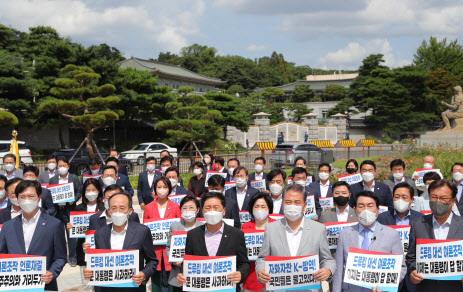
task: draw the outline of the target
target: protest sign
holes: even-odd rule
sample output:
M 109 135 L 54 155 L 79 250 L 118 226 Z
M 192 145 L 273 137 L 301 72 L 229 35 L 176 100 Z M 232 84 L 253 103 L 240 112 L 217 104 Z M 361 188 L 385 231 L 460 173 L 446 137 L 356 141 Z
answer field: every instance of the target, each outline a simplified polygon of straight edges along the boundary
M 384 212 L 388 211 L 389 208 L 387 206 L 383 206 L 381 204 L 379 207 L 379 212 L 380 214 Z
M 71 229 L 69 230 L 70 234 L 70 238 L 85 238 L 85 233 L 89 228 L 89 220 L 90 216 L 98 212 L 77 212 L 71 211 L 70 214 L 70 222 L 72 225 Z
M 49 187 L 48 188 L 52 197 L 54 205 L 55 204 L 59 203 L 74 202 L 75 200 L 74 187 L 72 182 L 70 183 L 61 184 L 53 185 L 49 185 Z
M 86 243 L 90 243 L 91 244 L 90 248 L 95 248 L 95 242 L 94 235 L 96 231 L 97 230 L 88 230 L 87 232 L 86 230 L 85 237 L 85 241 Z
M 226 182 L 224 188 L 224 192 L 236 186 L 236 183 L 234 182 Z
M 322 209 L 322 211 L 328 210 L 334 207 L 333 197 L 320 197 L 319 200 L 320 205 Z
M 399 233 L 403 246 L 404 254 L 408 253 L 409 243 L 410 225 L 389 225 L 387 226 L 394 229 Z
M 456 280 L 461 281 L 463 274 L 463 240 L 446 240 L 424 239 L 417 238 L 416 243 L 416 272 L 425 279 L 440 280 Z
M 153 242 L 153 245 L 165 245 L 167 244 L 167 240 L 169 233 L 170 227 L 173 223 L 178 222 L 180 222 L 180 218 L 174 218 L 172 219 L 166 219 L 148 220 L 144 221 L 144 225 L 150 228 Z
M 404 254 L 393 254 L 378 252 L 350 247 L 348 253 L 345 269 L 344 278 L 344 283 L 355 285 L 369 289 L 379 286 L 379 291 L 397 291 L 399 286 L 401 269 L 404 258 Z
M 418 177 L 420 178 L 416 179 L 415 184 L 417 187 L 425 187 L 425 185 L 423 181 L 423 175 L 429 172 L 435 172 L 440 174 L 440 169 L 416 169 L 414 174 L 418 175 Z
M 306 208 L 304 212 L 304 216 L 307 218 L 317 217 L 315 205 L 315 200 L 314 195 L 309 195 L 311 196 L 307 196 L 306 203 Z
M 287 257 L 265 256 L 265 271 L 270 274 L 270 280 L 266 285 L 266 291 L 289 290 L 297 290 L 320 289 L 320 282 L 314 279 L 314 273 L 319 270 L 319 256 L 318 255 L 313 255 L 294 257 Z
M 139 250 L 116 250 L 94 249 L 87 249 L 87 269 L 91 270 L 94 273 L 89 281 L 89 285 L 93 286 L 116 287 L 138 287 L 132 280 L 132 276 L 139 274 Z
M 185 252 L 185 248 L 187 235 L 188 231 L 172 231 L 172 235 L 171 237 L 169 257 L 168 261 L 171 262 L 181 262 L 183 259 Z
M 420 214 L 421 213 L 425 215 L 432 214 L 432 211 L 430 210 L 420 210 Z
M 322 223 L 325 225 L 329 247 L 331 249 L 336 249 L 337 247 L 340 231 L 349 226 L 353 226 L 358 224 L 358 222 L 354 221 L 349 221 L 347 222 L 334 222 Z
M 248 229 L 241 229 L 244 233 L 245 237 L 245 242 L 247 250 L 248 259 L 251 261 L 256 261 L 263 243 L 264 230 Z
M 283 214 L 269 214 L 269 218 L 276 220 L 279 220 L 285 217 Z
M 49 184 L 45 183 L 42 183 L 41 186 L 43 188 L 47 188 L 48 190 Z
M 211 291 L 232 292 L 236 292 L 236 285 L 230 281 L 227 280 L 227 276 L 231 273 L 236 271 L 236 256 L 218 256 L 214 257 L 206 256 L 197 256 L 185 255 L 183 265 L 183 275 L 187 281 L 183 286 L 183 291 Z
M 252 220 L 251 216 L 249 212 L 250 211 L 246 211 L 240 210 L 239 212 L 240 222 L 242 226 L 243 224 L 248 222 Z
M 168 199 L 179 205 L 180 205 L 181 200 L 187 195 L 185 194 L 178 194 L 176 195 L 172 195 L 168 196 Z
M 86 174 L 82 174 L 82 183 L 85 183 L 86 180 L 90 178 L 93 178 L 98 180 L 101 176 L 102 175 L 94 175 Z
M 41 280 L 41 276 L 46 273 L 46 257 L 44 256 L 27 255 L 7 254 L 0 254 L 0 291 L 44 291 L 45 283 Z
M 348 183 L 350 185 L 363 181 L 361 174 L 357 173 L 353 174 L 349 174 L 343 175 L 338 176 L 338 181 L 344 181 Z
M 215 171 L 207 171 L 206 176 L 205 183 L 205 187 L 208 187 L 208 181 L 210 177 L 214 175 L 218 175 L 223 177 L 225 180 L 227 177 L 228 173 L 221 172 Z
M 260 191 L 261 192 L 265 190 L 266 190 L 266 184 L 265 179 L 261 179 L 263 180 L 251 180 L 250 182 L 250 186 Z

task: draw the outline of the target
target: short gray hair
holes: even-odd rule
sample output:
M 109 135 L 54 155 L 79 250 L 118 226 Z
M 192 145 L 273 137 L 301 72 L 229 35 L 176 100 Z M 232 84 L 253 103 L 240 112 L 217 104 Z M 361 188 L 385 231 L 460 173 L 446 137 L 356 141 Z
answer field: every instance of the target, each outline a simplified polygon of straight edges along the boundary
M 305 187 L 301 185 L 297 184 L 293 183 L 295 184 L 291 184 L 286 187 L 283 193 L 283 201 L 285 194 L 289 191 L 294 191 L 299 193 L 302 195 L 304 203 L 306 202 L 307 198 L 307 194 L 305 190 Z

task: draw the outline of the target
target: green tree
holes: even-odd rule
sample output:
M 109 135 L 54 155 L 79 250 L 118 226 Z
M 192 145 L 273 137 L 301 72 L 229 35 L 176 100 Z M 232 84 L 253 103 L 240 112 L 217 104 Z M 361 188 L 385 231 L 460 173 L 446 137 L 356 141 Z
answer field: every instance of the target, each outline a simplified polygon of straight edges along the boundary
M 435 71 L 439 69 L 443 69 L 450 72 L 453 75 L 458 75 L 463 73 L 463 47 L 455 40 L 448 43 L 446 37 L 439 42 L 436 37 L 431 36 L 428 42 L 424 40 L 414 55 L 414 64 L 426 72 Z
M 231 95 L 236 95 L 237 92 L 240 96 L 244 94 L 245 90 L 244 89 L 241 85 L 233 85 L 229 87 L 226 92 Z
M 351 98 L 347 97 L 346 97 L 340 101 L 337 105 L 329 110 L 328 109 L 327 116 L 330 117 L 338 113 L 345 114 L 347 111 L 348 113 L 349 114 L 354 114 L 358 113 L 354 108 L 354 102 Z
M 328 84 L 324 90 L 322 92 L 321 97 L 323 101 L 338 101 L 343 99 L 346 97 L 348 90 L 346 87 L 340 85 L 334 84 Z
M 275 102 L 282 99 L 285 95 L 284 90 L 279 88 L 267 87 L 261 93 L 262 97 L 269 102 Z
M 216 110 L 212 110 L 215 101 L 209 100 L 204 96 L 196 95 L 188 95 L 192 90 L 192 88 L 180 87 L 178 91 L 182 93 L 174 101 L 166 104 L 166 108 L 172 116 L 172 119 L 159 122 L 155 127 L 155 130 L 163 131 L 169 136 L 165 140 L 166 143 L 178 145 L 186 145 L 191 163 L 190 170 L 191 172 L 194 161 L 193 150 L 194 152 L 194 143 L 202 143 L 207 145 L 220 138 L 221 129 L 217 122 L 222 116 L 220 112 Z
M 114 85 L 106 84 L 101 86 L 97 86 L 100 75 L 96 73 L 91 69 L 87 67 L 80 67 L 73 65 L 68 65 L 60 71 L 66 77 L 56 79 L 55 83 L 57 87 L 53 87 L 50 92 L 54 97 L 43 98 L 38 108 L 40 114 L 51 114 L 55 113 L 71 122 L 72 127 L 83 129 L 86 135 L 86 148 L 89 158 L 94 158 L 93 141 L 95 131 L 105 126 L 110 125 L 112 121 L 117 120 L 124 111 L 112 109 L 112 107 L 121 101 L 119 97 L 111 95 L 115 90 Z
M 14 126 L 18 124 L 18 118 L 13 114 L 9 112 L 5 111 L 0 111 L 0 127 L 9 126 Z
M 294 102 L 309 102 L 315 95 L 315 91 L 309 87 L 311 86 L 309 85 L 303 84 L 299 84 L 295 86 L 295 90 L 293 92 L 291 96 L 291 101 Z

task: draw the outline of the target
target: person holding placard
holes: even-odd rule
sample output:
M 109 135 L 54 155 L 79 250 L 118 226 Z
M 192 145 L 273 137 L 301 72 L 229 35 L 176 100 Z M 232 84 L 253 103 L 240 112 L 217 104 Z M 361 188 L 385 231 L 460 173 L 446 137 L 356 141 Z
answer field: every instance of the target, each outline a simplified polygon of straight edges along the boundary
M 238 203 L 239 210 L 249 211 L 249 202 L 254 194 L 258 193 L 259 191 L 252 187 L 247 185 L 248 177 L 248 172 L 246 168 L 242 166 L 238 166 L 238 167 L 234 169 L 233 178 L 235 182 L 236 186 L 230 189 L 225 192 L 225 197 L 232 199 Z
M 451 172 L 453 180 L 452 182 L 457 186 L 457 190 L 458 190 L 456 198 L 455 205 L 458 209 L 460 214 L 463 214 L 463 200 L 462 196 L 463 192 L 463 164 L 458 162 L 454 163 L 451 169 Z
M 53 217 L 55 217 L 57 213 L 57 210 L 54 204 L 53 205 L 53 200 L 49 190 L 43 187 L 42 188 L 42 194 L 41 199 L 39 203 L 39 207 L 40 207 L 49 215 Z M 26 165 L 23 170 L 24 181 L 25 180 L 37 180 L 39 176 L 39 169 L 36 167 L 32 165 Z
M 136 291 L 145 292 L 146 288 L 145 284 L 156 269 L 159 262 L 154 251 L 152 243 L 151 233 L 150 229 L 142 224 L 127 219 L 133 211 L 132 206 L 132 197 L 126 193 L 115 193 L 109 199 L 109 208 L 111 215 L 112 223 L 101 228 L 95 234 L 95 249 L 101 249 L 124 250 L 139 250 L 139 274 L 133 275 L 132 280 L 138 287 L 132 288 L 99 287 L 99 292 L 126 291 Z M 83 271 L 85 279 L 88 280 L 92 277 L 93 272 L 86 268 Z
M 70 211 L 74 211 L 76 204 L 81 198 L 82 186 L 80 179 L 76 175 L 69 173 L 70 164 L 68 158 L 64 156 L 58 156 L 57 159 L 58 174 L 50 179 L 49 184 L 52 185 L 71 183 L 73 183 L 75 201 L 64 203 L 59 203 L 55 205 L 57 209 L 57 213 L 56 218 L 63 222 L 66 233 L 68 245 L 70 265 L 73 267 L 77 265 L 76 249 L 77 241 L 75 238 L 70 238 L 68 230 L 65 228 L 66 224 L 70 222 Z
M 261 192 L 254 195 L 249 202 L 249 212 L 253 219 L 249 222 L 245 223 L 242 227 L 242 229 L 248 229 L 265 230 L 266 224 L 276 221 L 268 216 L 273 213 L 273 202 L 270 197 L 265 193 Z M 250 269 L 247 277 L 243 284 L 244 291 L 265 291 L 264 289 L 265 285 L 258 283 L 257 276 L 255 269 L 255 261 L 251 261 Z
M 172 189 L 171 193 L 168 195 L 185 195 L 189 194 L 188 190 L 184 188 L 182 183 L 178 186 L 180 176 L 179 175 L 179 171 L 177 167 L 173 166 L 171 166 L 165 170 L 164 176 L 165 176 L 171 181 Z
M 265 188 L 264 192 L 269 193 L 269 187 L 267 177 L 267 173 L 264 172 L 264 171 L 266 164 L 266 159 L 263 157 L 258 157 L 254 159 L 254 168 L 255 172 L 251 173 L 248 180 L 248 185 L 251 186 L 251 182 L 257 180 L 265 180 Z
M 434 157 L 429 155 L 423 158 L 423 169 L 434 169 L 435 161 Z M 415 181 L 418 180 L 419 176 L 416 171 L 412 174 L 412 177 Z M 443 179 L 443 177 L 440 171 L 436 173 L 438 173 L 441 179 Z
M 200 203 L 194 196 L 188 195 L 182 199 L 180 203 L 180 208 L 183 220 L 179 222 L 174 223 L 170 226 L 170 230 L 167 242 L 166 250 L 166 254 L 169 258 L 172 233 L 172 231 L 189 231 L 195 228 L 204 224 L 203 222 L 196 220 L 196 216 L 198 215 L 200 207 Z M 181 270 L 182 262 L 171 263 L 171 270 L 169 274 L 169 278 L 168 282 L 172 287 L 174 292 L 179 292 L 183 291 L 182 287 L 178 283 L 176 279 L 178 274 Z
M 413 189 L 412 198 L 415 196 L 418 196 L 418 191 L 417 191 L 415 182 L 412 179 L 405 176 L 405 164 L 403 160 L 399 159 L 395 159 L 390 163 L 390 167 L 392 174 L 392 176 L 388 179 L 383 182 L 387 185 L 388 185 L 392 193 L 394 186 L 395 186 L 400 183 L 405 183 L 409 184 L 412 188 Z
M 137 193 L 139 204 L 143 211 L 146 205 L 153 201 L 152 192 L 153 194 L 153 184 L 156 178 L 162 175 L 160 172 L 155 170 L 156 168 L 157 160 L 153 156 L 149 156 L 151 157 L 146 158 L 146 166 L 147 170 L 140 173 L 138 179 Z
M 320 216 L 318 222 L 323 223 L 333 222 L 337 222 L 358 221 L 358 218 L 356 214 L 354 209 L 350 207 L 348 203 L 351 196 L 350 190 L 350 186 L 347 182 L 339 181 L 334 183 L 332 188 L 333 192 L 333 201 L 336 207 L 329 210 L 323 211 Z
M 406 261 L 411 282 L 417 285 L 417 291 L 422 292 L 449 291 L 461 291 L 463 288 L 461 280 L 437 280 L 423 279 L 423 276 L 418 273 L 416 265 L 418 251 L 416 247 L 416 243 L 417 239 L 435 239 L 440 240 L 463 239 L 463 221 L 461 217 L 453 214 L 452 207 L 455 203 L 458 190 L 453 182 L 446 180 L 436 180 L 430 184 L 428 189 L 429 195 L 429 204 L 433 214 L 425 215 L 411 223 L 409 239 L 409 249 L 406 256 Z
M 88 170 L 82 173 L 82 184 L 84 183 L 84 177 L 83 175 L 90 175 L 94 176 L 101 175 L 102 173 L 101 165 L 102 167 L 101 161 L 95 158 L 92 159 L 88 161 Z
M 197 161 L 196 160 L 193 164 L 193 172 L 194 176 L 191 177 L 189 181 L 188 188 L 189 194 L 195 196 L 199 201 L 206 191 L 205 183 L 206 175 L 207 174 L 203 173 L 204 166 L 201 162 Z
M 303 216 L 306 205 L 307 195 L 303 186 L 298 184 L 288 185 L 283 193 L 283 207 L 285 218 L 270 223 L 265 226 L 265 230 L 263 244 L 256 263 L 256 271 L 259 283 L 264 284 L 271 280 L 271 275 L 265 271 L 265 256 L 292 257 L 310 255 L 318 255 L 320 268 L 313 274 L 316 281 L 325 281 L 329 280 L 336 270 L 336 265 L 329 248 L 325 226 L 312 220 L 308 220 Z
M 249 272 L 250 264 L 247 255 L 247 251 L 245 243 L 244 233 L 240 230 L 226 224 L 222 220 L 226 211 L 226 200 L 223 194 L 216 192 L 209 192 L 204 195 L 201 201 L 202 209 L 206 222 L 207 223 L 189 231 L 187 236 L 185 250 L 185 255 L 206 256 L 236 256 L 236 272 L 228 273 L 227 280 L 233 283 L 238 284 L 242 283 L 246 278 Z M 183 273 L 178 273 L 177 280 L 179 285 L 183 285 L 183 283 L 187 283 L 187 279 L 183 275 Z M 237 284 L 236 292 L 241 290 Z
M 302 157 L 300 156 L 296 157 L 296 158 L 294 162 L 294 167 L 301 167 L 307 170 L 307 165 L 306 160 Z M 307 173 L 307 177 L 310 178 L 309 182 L 311 183 L 315 181 L 315 177 L 311 174 L 308 171 Z
M 146 205 L 142 220 L 157 219 L 166 219 L 179 218 L 182 216 L 179 205 L 168 199 L 168 195 L 171 193 L 172 189 L 171 181 L 164 176 L 162 176 L 157 178 L 154 184 L 154 201 Z M 167 292 L 169 287 L 168 278 L 171 269 L 166 252 L 166 245 L 155 245 L 154 247 L 159 263 L 156 270 L 151 278 L 152 282 L 152 292 Z
M 331 167 L 328 163 L 323 163 L 319 165 L 318 170 L 318 174 L 319 180 L 313 182 L 308 186 L 314 189 L 318 192 L 318 197 L 332 197 L 332 188 L 333 184 L 329 179 L 331 172 Z
M 218 175 L 212 175 L 208 181 L 208 188 L 209 192 L 215 192 L 220 193 L 224 195 L 226 199 L 227 203 L 225 206 L 225 213 L 224 218 L 229 219 L 234 219 L 234 227 L 239 228 L 241 227 L 240 219 L 239 214 L 239 208 L 238 204 L 235 200 L 230 197 L 225 196 L 225 192 L 224 193 L 225 185 L 225 180 L 222 176 Z M 202 209 L 204 208 L 201 208 L 199 216 L 201 217 L 203 216 Z
M 67 256 L 66 247 L 66 242 L 62 223 L 57 219 L 41 211 L 38 205 L 41 195 L 42 189 L 40 184 L 36 181 L 21 181 L 14 190 L 22 211 L 20 215 L 9 221 L 4 224 L 0 233 L 0 254 L 14 254 L 44 256 L 46 257 L 46 268 L 47 272 L 41 276 L 41 280 L 45 283 L 45 290 L 54 291 L 58 291 L 57 279 L 66 263 Z
M 308 196 L 313 196 L 315 204 L 316 216 L 315 216 L 310 219 L 314 220 L 318 220 L 319 217 L 321 213 L 322 209 L 320 205 L 319 198 L 320 197 L 318 191 L 310 186 L 306 186 L 307 176 L 308 174 L 306 168 L 297 167 L 292 170 L 292 180 L 293 184 L 297 184 L 303 186 L 305 189 L 307 197 Z M 283 209 L 281 209 L 280 214 L 282 214 Z
M 377 218 L 379 213 L 379 199 L 377 195 L 370 191 L 360 191 L 354 199 L 354 206 L 356 214 L 359 219 L 359 224 L 353 226 L 349 226 L 340 231 L 335 258 L 337 269 L 333 278 L 333 291 L 337 292 L 342 291 L 366 291 L 368 290 L 358 286 L 344 283 L 344 279 L 349 247 L 359 248 L 366 250 L 386 253 L 403 255 L 403 248 L 399 233 L 393 229 L 377 222 Z M 402 281 L 407 271 L 404 259 L 401 265 L 400 281 Z M 372 285 L 372 291 L 378 285 Z
M 16 186 L 23 180 L 20 178 L 14 178 L 12 179 L 7 181 L 5 185 L 5 190 L 9 200 L 10 204 L 11 205 L 7 207 L 0 210 L 0 224 L 2 224 L 12 219 L 13 219 L 21 214 L 21 208 L 18 200 L 15 193 L 15 190 Z

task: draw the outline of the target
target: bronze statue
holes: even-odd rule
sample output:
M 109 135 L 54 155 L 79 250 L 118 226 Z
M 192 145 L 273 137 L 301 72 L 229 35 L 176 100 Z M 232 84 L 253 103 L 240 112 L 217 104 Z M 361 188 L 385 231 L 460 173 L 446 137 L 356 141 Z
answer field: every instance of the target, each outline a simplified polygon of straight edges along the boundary
M 442 113 L 442 117 L 444 122 L 445 128 L 444 126 L 443 130 L 450 130 L 451 128 L 450 120 L 454 120 L 458 119 L 463 118 L 463 95 L 462 88 L 461 86 L 457 86 L 455 87 L 454 88 L 455 94 L 452 98 L 452 102 L 453 103 L 449 104 L 443 101 L 442 102 L 448 109 Z

